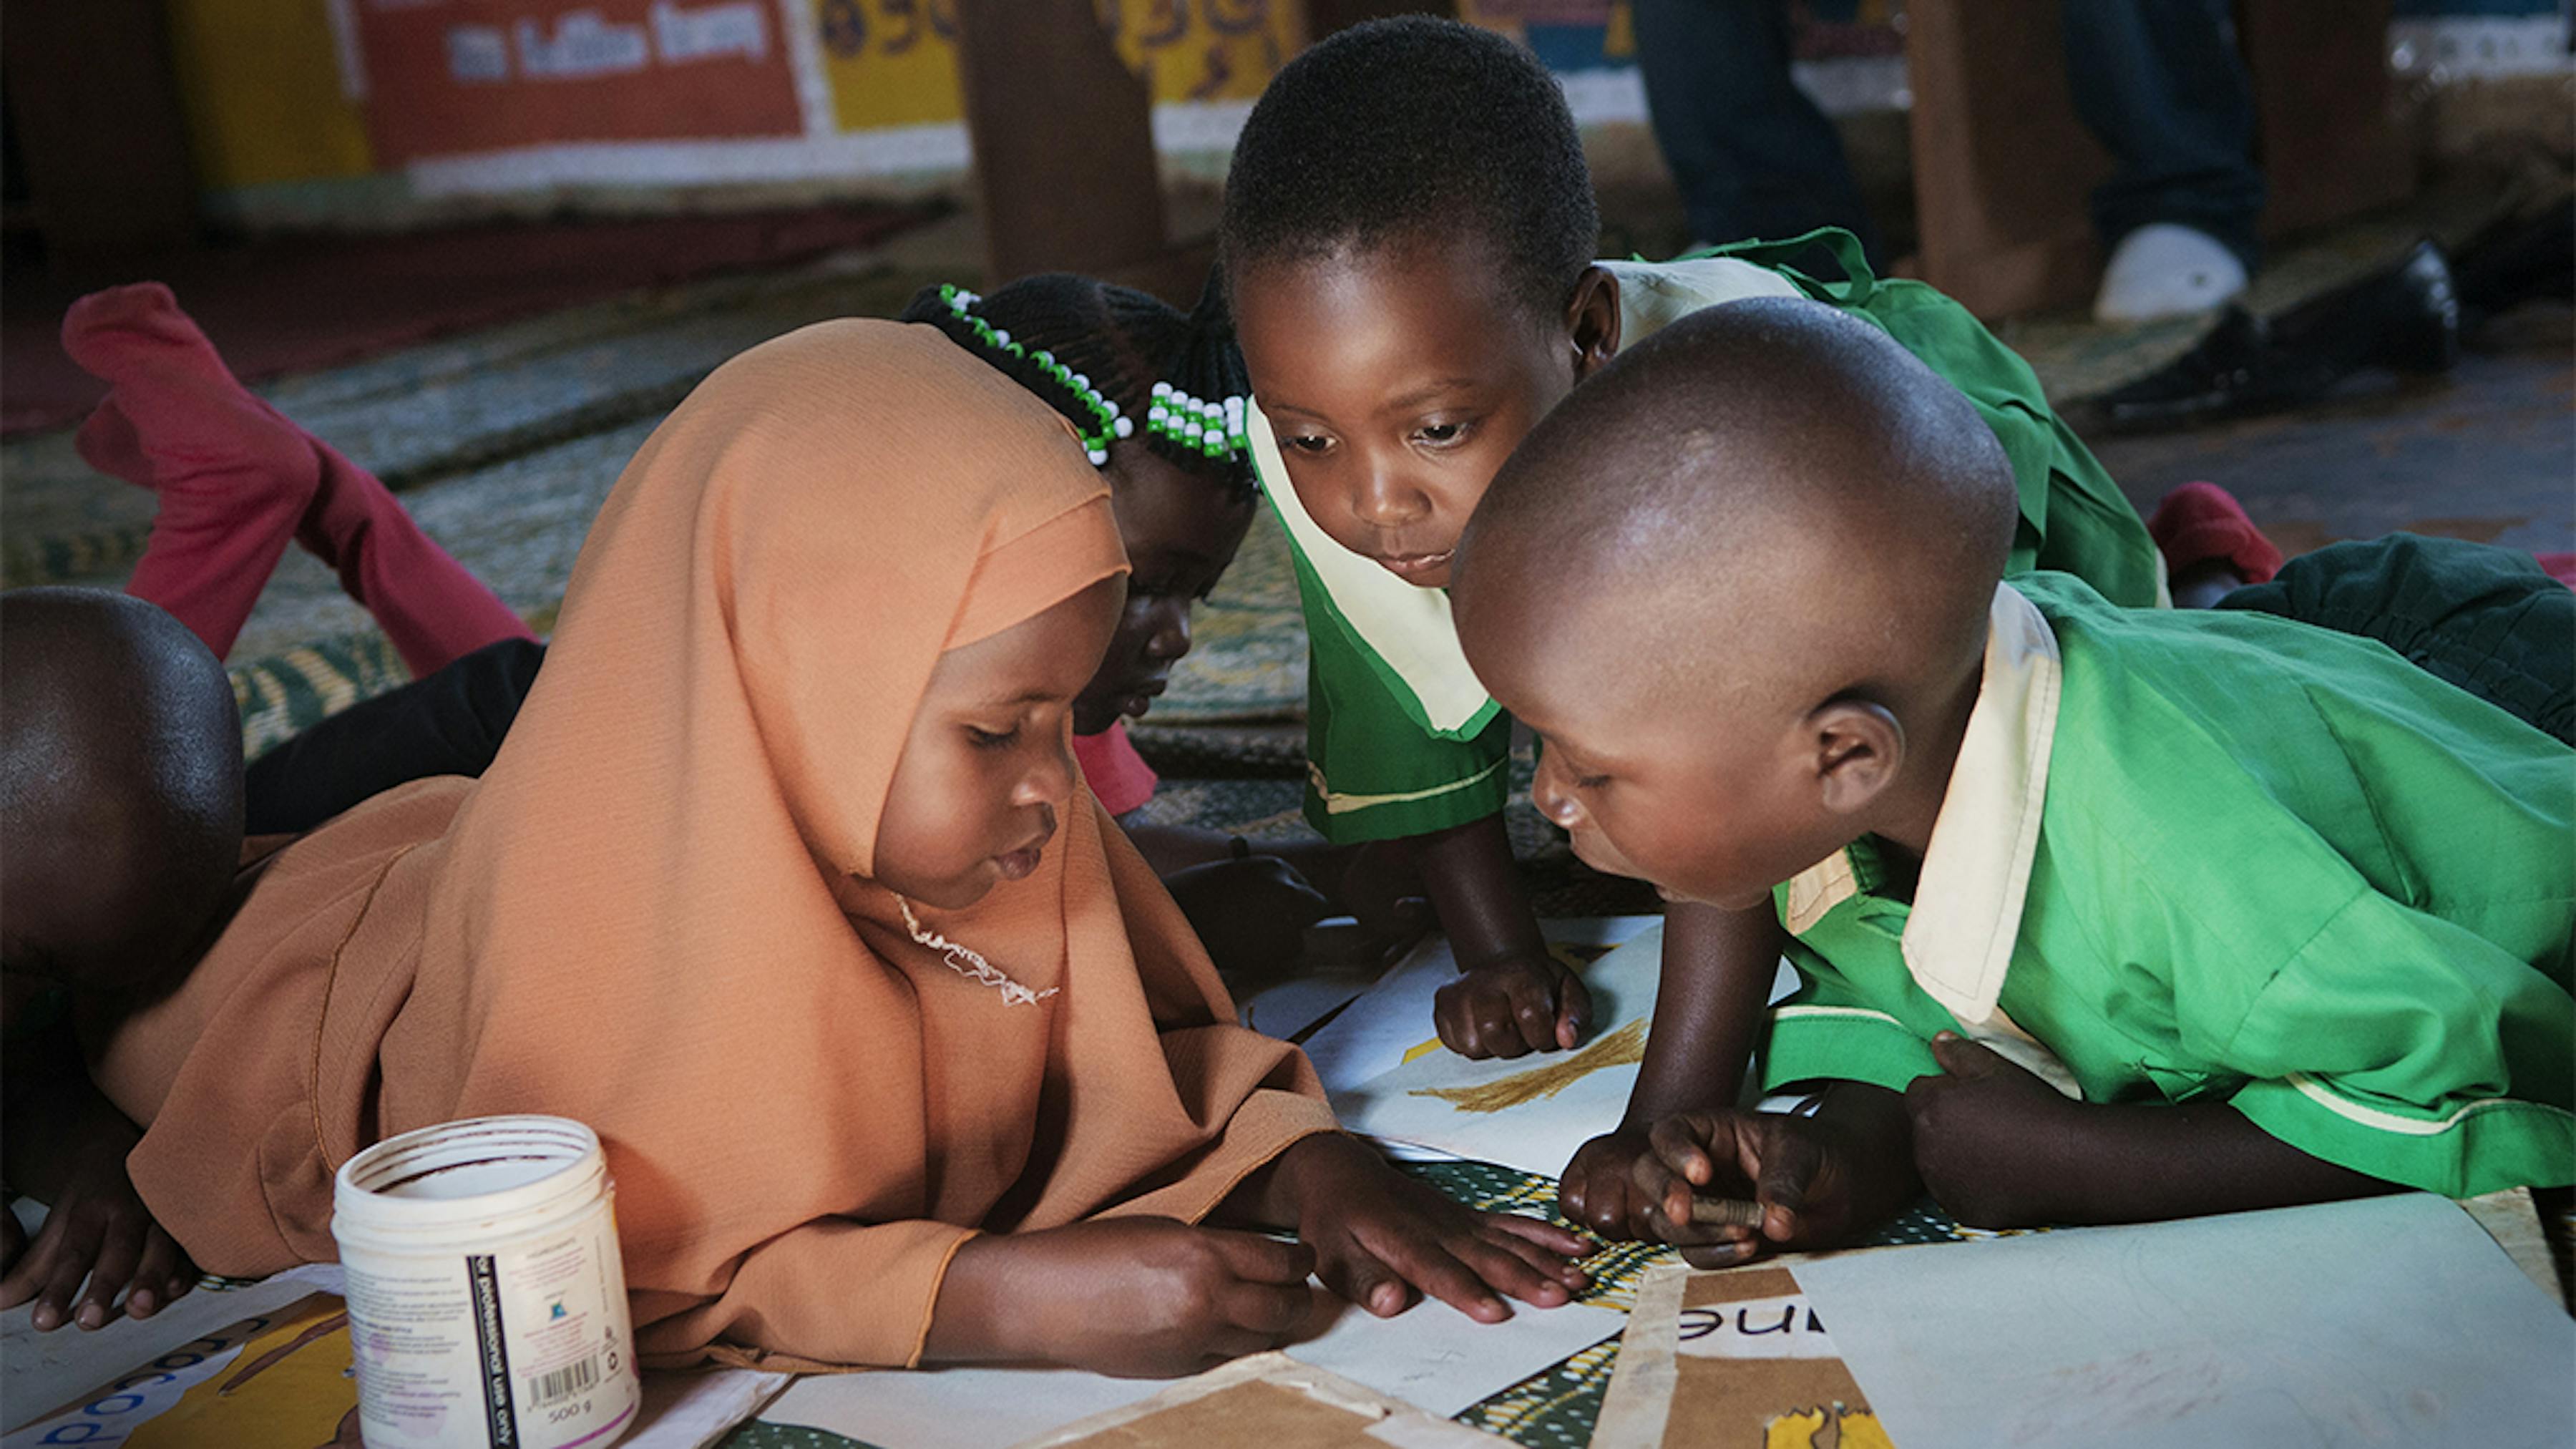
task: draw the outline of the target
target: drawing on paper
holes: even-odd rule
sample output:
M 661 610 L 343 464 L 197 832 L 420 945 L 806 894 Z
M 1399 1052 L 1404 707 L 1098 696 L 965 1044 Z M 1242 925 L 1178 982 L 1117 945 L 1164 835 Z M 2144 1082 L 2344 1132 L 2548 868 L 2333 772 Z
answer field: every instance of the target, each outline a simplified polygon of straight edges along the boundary
M 1473 1086 L 1413 1089 L 1408 1095 L 1433 1097 L 1450 1103 L 1459 1111 L 1475 1113 L 1493 1113 L 1555 1096 L 1590 1073 L 1609 1068 L 1642 1063 L 1648 1026 L 1645 1019 L 1635 1019 L 1602 1036 L 1565 1059 Z

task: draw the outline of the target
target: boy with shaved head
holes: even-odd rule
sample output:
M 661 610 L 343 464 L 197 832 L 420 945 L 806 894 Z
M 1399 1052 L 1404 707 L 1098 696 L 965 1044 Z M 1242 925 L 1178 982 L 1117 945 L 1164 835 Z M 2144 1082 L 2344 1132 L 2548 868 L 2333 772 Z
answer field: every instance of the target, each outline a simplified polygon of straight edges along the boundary
M 2010 464 L 1957 392 L 1877 331 L 1811 302 L 1765 300 L 1698 313 L 1629 351 L 1540 423 L 1500 473 L 1465 534 L 1453 592 L 1463 647 L 1493 695 L 1546 740 L 1535 799 L 1590 862 L 1728 912 L 1743 959 L 1720 973 L 1740 999 L 1784 941 L 1803 987 L 1770 1014 L 1765 1082 L 1822 1085 L 1798 1115 L 1739 1112 L 1723 1067 L 1692 1109 L 1655 1122 L 1620 1212 L 1706 1263 L 1846 1240 L 1927 1188 L 1962 1221 L 2125 1221 L 2290 1204 L 2411 1186 L 2458 1195 L 2576 1180 L 2576 750 L 2372 641 L 2260 613 L 2122 610 L 2064 574 L 2003 575 L 2015 517 Z M 1691 1226 L 1693 1191 L 1753 1196 L 1766 1208 L 1760 1228 Z M 1679 1081 L 1695 1066 L 1667 1051 L 1648 1071 Z
M 64 994 L 154 990 L 188 965 L 222 924 L 235 893 L 243 847 L 243 758 L 237 706 L 223 668 L 193 633 L 160 608 L 117 592 L 39 587 L 0 595 L 0 914 L 0 985 L 8 1004 L 7 1096 L 0 1104 L 0 1169 L 51 1210 L 35 1240 L 23 1241 L 13 1217 L 0 1225 L 0 1306 L 35 1299 L 34 1326 L 101 1328 L 118 1308 L 140 1319 L 187 1290 L 195 1275 L 182 1251 L 143 1209 L 124 1164 L 140 1133 L 92 1086 L 60 1006 Z

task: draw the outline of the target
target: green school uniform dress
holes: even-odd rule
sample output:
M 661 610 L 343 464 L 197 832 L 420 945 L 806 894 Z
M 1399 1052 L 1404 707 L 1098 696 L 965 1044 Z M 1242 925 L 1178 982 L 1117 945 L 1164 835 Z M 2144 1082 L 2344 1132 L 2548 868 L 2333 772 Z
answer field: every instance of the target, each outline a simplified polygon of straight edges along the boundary
M 1291 485 L 1274 436 L 1256 406 L 1249 427 L 1260 481 L 1290 540 L 1310 642 L 1307 820 L 1336 843 L 1398 838 L 1463 824 L 1498 813 L 1506 800 L 1509 723 L 1475 678 L 1460 651 L 1445 592 L 1411 586 L 1332 541 L 1304 510 Z M 2020 486 L 2021 517 L 2010 569 L 2053 568 L 2082 576 L 2114 602 L 2144 607 L 2165 601 L 2161 561 L 2135 512 L 2081 442 L 2054 416 L 2031 369 L 1956 303 L 1922 283 L 1873 278 L 1849 234 L 1827 229 L 1789 242 L 1739 244 L 1671 263 L 1604 262 L 1620 281 L 1623 339 L 1631 343 L 1700 308 L 1753 297 L 1806 297 L 1826 301 L 1887 331 L 1964 393 L 2001 439 Z M 1833 252 L 1847 280 L 1824 282 L 1788 267 L 1788 259 L 1817 244 Z
M 2381 643 L 2256 613 L 2121 610 L 2072 577 L 2040 573 L 1998 587 L 1979 701 L 1919 872 L 1910 880 L 1867 838 L 1775 892 L 1803 988 L 1774 1009 L 1764 1070 L 1771 1085 L 1835 1077 L 1897 1088 L 1938 1069 L 1926 1043 L 1945 1028 L 1981 1041 L 2085 1102 L 2227 1101 L 2263 1130 L 2307 1153 L 2383 1179 L 2455 1196 L 2576 1180 L 2576 750 L 2405 661 Z

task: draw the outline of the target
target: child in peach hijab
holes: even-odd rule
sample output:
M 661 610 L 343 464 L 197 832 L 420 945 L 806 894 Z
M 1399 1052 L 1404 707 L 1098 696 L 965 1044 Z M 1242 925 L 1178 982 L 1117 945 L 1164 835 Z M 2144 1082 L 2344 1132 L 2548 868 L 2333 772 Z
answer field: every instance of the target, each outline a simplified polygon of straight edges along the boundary
M 855 1365 L 1040 1358 L 1118 1373 L 1168 1374 L 1283 1341 L 1305 1318 L 1307 1273 L 1380 1314 L 1430 1292 L 1485 1320 L 1569 1298 L 1580 1238 L 1530 1220 L 1469 1212 L 1400 1177 L 1333 1125 L 1311 1070 L 1295 1050 L 1233 1026 L 1233 1008 L 1178 911 L 1081 784 L 1068 755 L 1068 714 L 1116 624 L 1125 570 L 1104 486 L 1045 406 L 927 328 L 838 321 L 771 342 L 722 367 L 647 441 L 603 511 L 577 566 L 547 666 L 488 774 L 408 785 L 335 819 L 267 860 L 230 925 L 176 990 L 92 1024 L 100 1085 L 146 1132 L 129 1165 L 142 1198 L 200 1265 L 242 1275 L 330 1257 L 331 1173 L 381 1137 L 459 1116 L 546 1111 L 589 1122 L 607 1143 L 639 1343 L 652 1359 Z M 1300 1245 L 1198 1224 L 1210 1216 L 1298 1230 Z

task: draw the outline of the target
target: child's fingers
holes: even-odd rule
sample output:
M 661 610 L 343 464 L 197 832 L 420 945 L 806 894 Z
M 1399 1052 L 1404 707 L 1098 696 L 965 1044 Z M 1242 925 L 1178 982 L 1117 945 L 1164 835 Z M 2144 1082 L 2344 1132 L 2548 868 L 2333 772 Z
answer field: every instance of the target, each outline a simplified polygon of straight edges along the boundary
M 93 1215 L 76 1211 L 58 1215 L 70 1219 L 56 1235 L 56 1218 L 50 1216 L 29 1257 L 44 1257 L 47 1263 L 33 1316 L 36 1327 L 49 1330 L 69 1320 L 75 1295 L 97 1256 L 102 1225 Z
M 1558 990 L 1558 1008 L 1555 1023 L 1555 1045 L 1563 1049 L 1571 1049 L 1579 1043 L 1590 1024 L 1592 1012 L 1590 993 L 1580 978 L 1569 972 L 1561 977 Z
M 99 1252 L 91 1271 L 76 1315 L 85 1326 L 106 1323 L 126 1287 L 136 1280 L 136 1270 L 153 1224 L 138 1211 L 113 1218 L 102 1233 Z
M 134 1274 L 134 1287 L 127 1300 L 127 1313 L 136 1318 L 148 1318 L 183 1292 L 181 1266 L 186 1257 L 165 1230 L 155 1222 L 146 1234 L 142 1255 Z
M 1493 1292 L 1540 1307 L 1556 1307 L 1570 1301 L 1573 1290 L 1562 1280 L 1563 1261 L 1542 1253 L 1534 1245 L 1512 1238 L 1480 1234 L 1448 1244 L 1451 1254 Z
M 1715 1114 L 1693 1112 L 1676 1114 L 1657 1122 L 1648 1135 L 1653 1158 L 1663 1163 L 1694 1187 L 1705 1187 L 1714 1183 L 1719 1155 L 1733 1155 L 1728 1151 L 1733 1135 Z M 1668 1216 L 1686 1216 L 1686 1205 L 1669 1211 Z
M 1438 1242 L 1413 1237 L 1400 1243 L 1389 1243 L 1386 1265 L 1424 1293 L 1451 1305 L 1481 1322 L 1501 1322 L 1512 1314 L 1483 1276 Z
M 1271 1339 L 1270 1347 L 1286 1341 L 1309 1322 L 1316 1304 L 1310 1290 L 1301 1283 L 1294 1287 L 1239 1282 L 1225 1291 L 1220 1307 L 1230 1325 Z
M 1756 1185 L 1755 1199 L 1767 1209 L 1763 1233 L 1777 1242 L 1793 1239 L 1808 1205 L 1808 1191 L 1823 1163 L 1823 1147 L 1806 1131 L 1782 1130 L 1771 1133 L 1763 1146 L 1763 1157 Z
M 1258 1234 L 1218 1229 L 1205 1229 L 1227 1267 L 1240 1278 L 1256 1283 L 1301 1286 L 1317 1266 L 1314 1249 L 1303 1242 L 1285 1242 Z
M 1516 1214 L 1495 1212 L 1483 1215 L 1482 1222 L 1485 1227 L 1533 1244 L 1543 1250 L 1565 1258 L 1577 1258 L 1589 1255 L 1598 1246 L 1578 1232 L 1541 1220 Z
M 1411 1285 L 1371 1254 L 1358 1249 L 1346 1254 L 1337 1254 L 1321 1266 L 1320 1275 L 1329 1290 L 1378 1317 L 1391 1317 L 1411 1307 L 1415 1293 Z
M 1678 1247 L 1696 1247 L 1748 1241 L 1756 1236 L 1755 1229 L 1735 1224 L 1704 1224 L 1693 1221 L 1688 1216 L 1676 1217 L 1669 1215 L 1660 1205 L 1650 1205 L 1642 1211 L 1646 1222 L 1657 1240 Z
M 1495 1227 L 1488 1226 L 1479 1228 L 1478 1238 L 1498 1250 L 1509 1254 L 1547 1281 L 1561 1286 L 1569 1293 L 1579 1292 L 1589 1286 L 1589 1278 L 1570 1256 L 1553 1251 L 1530 1239 Z
M 1758 1242 L 1751 1240 L 1684 1247 L 1679 1250 L 1685 1262 L 1694 1268 L 1707 1269 L 1720 1269 L 1737 1265 L 1753 1258 L 1759 1250 Z
M 1964 1080 L 1977 1080 L 1994 1075 L 2000 1069 L 2013 1065 L 1990 1048 L 1948 1031 L 1936 1033 L 1931 1045 L 1936 1061 L 1947 1075 Z

